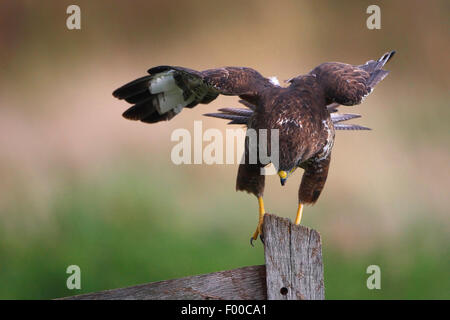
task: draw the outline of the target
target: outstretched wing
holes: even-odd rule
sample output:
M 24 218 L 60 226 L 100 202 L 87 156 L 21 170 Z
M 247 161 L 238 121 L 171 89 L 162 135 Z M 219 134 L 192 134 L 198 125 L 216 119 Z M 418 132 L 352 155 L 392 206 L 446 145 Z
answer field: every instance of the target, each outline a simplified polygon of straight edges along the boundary
M 323 63 L 311 71 L 310 75 L 315 76 L 324 91 L 327 102 L 327 104 L 331 104 L 335 103 L 349 106 L 359 104 L 367 95 L 371 93 L 376 84 L 385 78 L 389 72 L 381 68 L 394 56 L 395 50 L 385 54 L 377 61 L 372 60 L 363 65 L 356 66 L 343 63 L 333 62 Z
M 236 67 L 229 67 L 217 69 L 212 69 L 201 72 L 181 67 L 165 66 L 158 66 L 148 70 L 149 75 L 137 79 L 121 87 L 112 93 L 116 98 L 123 99 L 134 105 L 124 112 L 123 116 L 128 119 L 151 123 L 171 119 L 185 107 L 191 108 L 200 103 L 207 104 L 214 100 L 219 94 L 239 96 L 243 99 L 254 102 L 265 88 L 273 86 L 271 82 L 256 71 L 250 68 Z

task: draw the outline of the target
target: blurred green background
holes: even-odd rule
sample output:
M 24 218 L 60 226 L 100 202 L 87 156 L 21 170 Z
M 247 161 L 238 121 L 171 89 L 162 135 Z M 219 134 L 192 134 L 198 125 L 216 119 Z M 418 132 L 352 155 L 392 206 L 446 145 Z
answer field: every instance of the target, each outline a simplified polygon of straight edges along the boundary
M 449 119 L 449 1 L 377 1 L 381 8 L 381 30 L 366 29 L 366 8 L 374 1 L 60 1 L 44 2 L 8 0 L 0 3 L 0 299 L 53 298 L 264 263 L 261 243 L 252 248 L 248 242 L 257 222 L 257 201 L 252 196 L 234 191 L 237 165 L 174 165 L 170 160 L 170 133 L 177 128 L 193 129 L 193 120 L 203 119 L 201 114 L 224 106 L 238 106 L 236 97 L 221 97 L 209 105 L 185 111 L 170 122 L 148 125 L 124 120 L 121 116 L 127 105 L 112 98 L 111 92 L 123 83 L 145 74 L 148 67 L 165 64 L 201 69 L 232 65 L 253 67 L 266 76 L 277 76 L 281 81 L 306 72 L 325 60 L 361 64 L 394 48 L 399 52 L 386 68 L 392 72 L 361 106 L 342 110 L 364 114 L 359 123 L 375 129 L 370 132 L 338 132 L 327 186 L 317 204 L 305 210 L 303 224 L 321 232 L 323 243 L 326 295 L 327 299 L 450 299 L 449 193 L 450 187 Z M 283 189 L 274 176 L 266 181 L 266 211 L 293 219 L 296 212 L 299 171 Z M 70 31 L 66 29 L 66 6 L 75 3 L 81 7 L 82 29 Z M 66 289 L 66 267 L 73 264 L 81 266 L 81 290 Z M 381 290 L 366 289 L 366 268 L 373 264 L 381 266 Z M 227 128 L 224 121 L 204 118 L 204 127 Z

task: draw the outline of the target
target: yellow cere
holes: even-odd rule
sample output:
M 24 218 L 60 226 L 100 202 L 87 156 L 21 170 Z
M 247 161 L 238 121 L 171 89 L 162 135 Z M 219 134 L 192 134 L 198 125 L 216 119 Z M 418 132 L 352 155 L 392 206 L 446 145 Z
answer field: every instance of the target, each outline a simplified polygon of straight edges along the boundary
M 280 178 L 285 179 L 287 178 L 287 174 L 286 171 L 279 171 L 278 174 L 280 177 Z

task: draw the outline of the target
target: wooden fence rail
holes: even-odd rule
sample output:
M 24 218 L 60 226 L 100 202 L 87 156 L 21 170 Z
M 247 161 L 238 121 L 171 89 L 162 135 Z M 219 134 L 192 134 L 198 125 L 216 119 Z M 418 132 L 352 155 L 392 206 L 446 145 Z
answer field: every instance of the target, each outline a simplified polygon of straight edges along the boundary
M 263 228 L 265 239 L 265 265 L 253 266 L 177 279 L 156 282 L 129 287 L 67 297 L 61 299 L 100 299 L 104 300 L 125 299 L 141 300 L 152 299 L 183 299 L 206 300 L 216 299 L 233 300 L 301 300 L 306 299 L 319 300 L 324 299 L 323 265 L 322 258 L 321 240 L 318 232 L 303 226 L 294 225 L 287 219 L 266 213 Z

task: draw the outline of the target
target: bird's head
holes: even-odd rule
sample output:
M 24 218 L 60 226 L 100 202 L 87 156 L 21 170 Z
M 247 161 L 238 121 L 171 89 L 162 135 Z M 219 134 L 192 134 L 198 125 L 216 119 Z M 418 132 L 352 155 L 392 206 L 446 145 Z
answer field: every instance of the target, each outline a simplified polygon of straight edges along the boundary
M 295 167 L 290 170 L 284 171 L 285 170 L 280 170 L 279 169 L 278 174 L 280 178 L 281 185 L 284 186 L 285 183 L 289 176 L 295 171 L 297 167 Z

